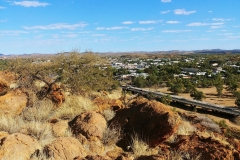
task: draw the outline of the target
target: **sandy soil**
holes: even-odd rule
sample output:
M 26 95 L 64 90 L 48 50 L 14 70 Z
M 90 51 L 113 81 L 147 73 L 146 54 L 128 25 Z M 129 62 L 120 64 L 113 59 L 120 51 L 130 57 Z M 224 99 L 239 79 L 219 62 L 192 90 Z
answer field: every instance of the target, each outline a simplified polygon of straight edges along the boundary
M 224 89 L 223 91 L 223 95 L 220 99 L 217 95 L 216 88 L 214 87 L 210 87 L 212 88 L 197 88 L 198 90 L 203 92 L 205 94 L 206 98 L 201 101 L 203 101 L 224 106 L 232 106 L 230 107 L 236 106 L 235 103 L 235 99 L 232 94 L 225 90 L 227 89 Z M 163 87 L 165 88 L 160 88 L 155 89 L 153 90 L 161 92 L 171 94 L 167 87 Z M 189 93 L 182 93 L 178 95 L 186 98 L 193 99 L 191 98 Z

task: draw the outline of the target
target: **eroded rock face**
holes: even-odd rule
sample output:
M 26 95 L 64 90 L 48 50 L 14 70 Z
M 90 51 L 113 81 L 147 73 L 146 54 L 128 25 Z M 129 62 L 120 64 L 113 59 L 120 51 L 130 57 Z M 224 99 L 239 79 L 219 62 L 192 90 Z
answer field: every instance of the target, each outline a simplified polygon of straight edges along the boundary
M 104 98 L 98 97 L 93 100 L 94 104 L 96 104 L 98 107 L 100 112 L 101 112 L 106 109 L 110 109 L 117 110 L 123 108 L 124 105 L 123 104 L 121 100 L 119 99 L 114 99 Z
M 8 92 L 9 88 L 9 87 L 6 82 L 0 80 L 0 96 L 2 96 L 6 94 Z
M 2 96 L 0 96 L 0 112 L 5 114 L 14 115 L 19 115 L 26 106 L 28 101 L 27 96 L 27 95 L 20 90 L 14 90 L 10 91 L 6 94 Z
M 71 121 L 69 122 L 69 126 L 70 126 L 73 133 L 74 134 L 77 136 L 81 134 L 85 136 L 87 139 L 92 140 L 101 139 L 105 130 L 107 126 L 107 123 L 104 117 L 100 114 L 93 111 L 91 112 L 85 112 L 76 117 Z
M 45 150 L 48 155 L 54 159 L 59 160 L 72 160 L 77 157 L 86 157 L 87 154 L 85 150 L 81 144 L 77 139 L 70 137 L 61 137 L 57 139 L 52 143 L 50 144 L 45 147 Z
M 29 136 L 22 134 L 18 133 L 14 133 L 16 134 L 9 135 L 4 138 L 1 140 L 0 155 L 0 159 L 17 159 L 26 160 L 30 159 L 31 155 L 35 153 L 37 150 L 41 149 L 40 145 L 39 144 L 36 140 Z
M 144 137 L 140 137 L 148 141 L 149 145 L 152 147 L 156 146 L 161 143 L 167 139 L 175 132 L 177 128 L 180 123 L 180 118 L 177 113 L 173 113 L 168 107 L 161 103 L 156 101 L 149 101 L 146 99 L 141 97 L 131 103 L 131 107 L 120 110 L 116 113 L 116 115 L 110 122 L 110 126 L 115 124 L 119 124 L 122 128 L 124 133 L 127 134 L 125 138 L 129 140 L 131 136 L 137 134 Z
M 67 131 L 68 127 L 68 121 L 64 120 L 60 120 L 62 121 L 59 121 L 55 123 L 52 124 L 52 129 L 54 134 L 59 137 L 62 136 L 64 136 L 66 131 Z
M 225 144 L 225 145 L 218 141 L 211 138 L 212 137 L 206 138 L 200 137 L 197 135 L 194 135 L 190 136 L 179 136 L 178 138 L 178 142 L 172 146 L 172 149 L 174 150 L 185 151 L 191 153 L 201 154 L 201 159 L 214 160 L 218 159 L 219 160 L 229 160 L 240 159 L 240 155 L 238 151 L 233 148 L 232 148 Z

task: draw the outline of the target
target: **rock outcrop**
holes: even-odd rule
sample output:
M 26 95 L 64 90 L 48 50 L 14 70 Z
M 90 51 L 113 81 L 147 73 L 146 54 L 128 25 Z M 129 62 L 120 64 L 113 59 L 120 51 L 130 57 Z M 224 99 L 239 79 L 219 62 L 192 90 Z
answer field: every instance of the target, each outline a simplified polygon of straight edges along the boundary
M 41 148 L 39 144 L 36 140 L 29 136 L 22 134 L 18 133 L 14 133 L 16 134 L 9 135 L 2 139 L 0 145 L 1 145 L 0 150 L 0 159 L 7 159 L 12 160 L 17 159 L 26 160 L 30 159 L 31 155 L 33 154 Z
M 200 137 L 197 135 L 193 135 L 191 136 L 179 136 L 178 138 L 178 142 L 173 145 L 172 148 L 173 150 L 177 150 L 185 152 L 192 153 L 201 154 L 201 159 L 214 160 L 218 159 L 221 160 L 227 160 L 240 159 L 240 155 L 238 151 L 226 144 L 224 144 L 218 141 L 213 139 L 210 137 L 208 138 Z
M 107 126 L 107 123 L 104 117 L 100 114 L 93 111 L 91 112 L 85 112 L 76 117 L 71 121 L 70 120 L 69 125 L 73 133 L 73 134 L 77 136 L 81 134 L 85 136 L 88 140 L 94 140 L 101 139 L 105 130 Z
M 20 90 L 11 90 L 6 94 L 2 96 L 0 96 L 0 112 L 5 114 L 12 115 L 19 115 L 26 106 L 27 105 L 28 99 L 27 95 Z
M 93 100 L 94 104 L 96 104 L 98 107 L 100 112 L 102 112 L 102 111 L 107 109 L 118 110 L 122 108 L 123 108 L 124 105 L 123 104 L 121 100 L 119 99 L 112 99 L 106 98 L 98 97 Z
M 81 157 L 82 158 L 86 157 L 87 153 L 85 149 L 84 149 L 82 145 L 77 139 L 70 137 L 61 137 L 57 139 L 52 143 L 50 144 L 45 147 L 45 150 L 48 156 L 54 158 L 52 159 L 61 160 L 72 160 L 77 157 Z
M 156 146 L 161 143 L 167 139 L 175 132 L 179 125 L 181 120 L 177 113 L 172 112 L 168 107 L 161 103 L 156 101 L 148 101 L 147 99 L 140 97 L 131 103 L 131 108 L 125 108 L 121 110 L 117 111 L 116 115 L 110 122 L 110 126 L 114 126 L 115 124 L 119 124 L 122 128 L 126 136 L 124 137 L 129 141 L 133 135 L 138 134 L 143 140 L 147 140 L 150 146 L 152 147 Z

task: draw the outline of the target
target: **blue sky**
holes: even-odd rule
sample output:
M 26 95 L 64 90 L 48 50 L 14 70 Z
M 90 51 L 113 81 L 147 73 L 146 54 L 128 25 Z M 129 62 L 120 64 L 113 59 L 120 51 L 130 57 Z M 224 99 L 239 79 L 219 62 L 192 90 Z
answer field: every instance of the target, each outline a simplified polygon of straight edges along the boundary
M 95 52 L 156 51 L 179 50 L 218 49 L 240 49 L 240 0 L 44 0 L 34 1 L 30 0 L 26 1 L 18 0 L 14 1 L 10 0 L 0 0 L 0 53 L 5 54 L 44 53 L 54 53 L 71 51 L 76 49 L 82 52 L 88 50 Z

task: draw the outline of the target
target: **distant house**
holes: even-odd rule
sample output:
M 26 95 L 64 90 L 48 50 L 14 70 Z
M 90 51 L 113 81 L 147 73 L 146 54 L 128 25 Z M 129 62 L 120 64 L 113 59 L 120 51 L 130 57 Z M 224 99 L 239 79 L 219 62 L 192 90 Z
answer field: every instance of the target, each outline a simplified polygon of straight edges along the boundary
M 185 73 L 195 73 L 195 75 L 198 71 L 199 73 L 199 69 L 195 68 L 181 68 L 182 72 Z

